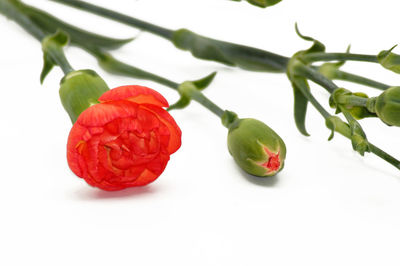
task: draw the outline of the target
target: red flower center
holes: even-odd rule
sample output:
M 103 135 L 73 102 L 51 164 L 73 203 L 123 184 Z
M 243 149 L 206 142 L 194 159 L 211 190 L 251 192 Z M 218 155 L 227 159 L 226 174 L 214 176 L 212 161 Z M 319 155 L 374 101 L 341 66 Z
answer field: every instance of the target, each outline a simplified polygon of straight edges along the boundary
M 265 152 L 268 154 L 269 158 L 267 161 L 260 165 L 267 169 L 267 173 L 272 172 L 279 170 L 279 169 L 281 165 L 279 157 L 280 156 L 280 152 L 276 153 L 271 152 L 268 148 L 264 147 Z

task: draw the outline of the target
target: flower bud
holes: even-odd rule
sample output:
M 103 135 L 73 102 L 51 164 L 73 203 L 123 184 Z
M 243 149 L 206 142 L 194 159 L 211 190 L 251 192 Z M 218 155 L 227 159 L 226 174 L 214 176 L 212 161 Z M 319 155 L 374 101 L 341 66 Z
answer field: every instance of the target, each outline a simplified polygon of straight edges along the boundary
M 384 122 L 389 125 L 396 126 L 400 126 L 400 87 L 392 87 L 382 92 L 378 97 L 374 97 L 370 98 L 367 102 L 367 108 L 372 112 L 376 113 L 379 118 Z
M 282 138 L 269 127 L 259 120 L 247 118 L 248 119 L 238 119 L 231 124 L 229 128 L 228 139 L 228 148 L 230 153 L 236 162 L 243 170 L 252 175 L 263 177 L 266 176 L 272 176 L 279 172 L 283 167 L 286 154 L 286 148 Z
M 109 90 L 108 86 L 105 82 L 95 71 L 91 70 L 80 70 L 76 71 L 73 71 L 64 76 L 60 83 L 60 88 L 59 92 L 62 104 L 69 115 L 71 119 L 72 123 L 75 123 L 79 115 L 85 110 L 92 105 L 98 103 L 98 98 L 104 93 Z

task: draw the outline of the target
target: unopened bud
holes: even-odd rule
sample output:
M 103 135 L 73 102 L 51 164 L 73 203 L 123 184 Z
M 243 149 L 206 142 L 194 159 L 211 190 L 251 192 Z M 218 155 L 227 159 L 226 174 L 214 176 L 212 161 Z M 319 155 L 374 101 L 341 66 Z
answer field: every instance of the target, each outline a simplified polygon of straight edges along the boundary
M 384 122 L 389 125 L 396 126 L 400 126 L 400 87 L 391 87 L 383 92 L 377 97 L 373 97 L 367 100 L 367 107 L 369 111 L 376 113 L 379 118 Z
M 228 148 L 230 153 L 236 162 L 243 170 L 252 175 L 263 177 L 266 176 L 272 176 L 279 172 L 283 167 L 286 154 L 286 148 L 282 139 L 268 126 L 259 120 L 247 118 L 248 119 L 238 119 L 230 126 L 228 136 Z

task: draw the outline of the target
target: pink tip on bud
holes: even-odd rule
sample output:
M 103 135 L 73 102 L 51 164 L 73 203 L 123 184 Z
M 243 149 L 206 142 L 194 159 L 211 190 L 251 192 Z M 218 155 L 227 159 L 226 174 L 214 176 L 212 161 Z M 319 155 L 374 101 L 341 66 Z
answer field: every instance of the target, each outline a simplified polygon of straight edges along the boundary
M 267 173 L 275 172 L 279 170 L 281 165 L 280 158 L 279 160 L 280 153 L 279 151 L 276 153 L 271 152 L 268 148 L 264 146 L 264 150 L 269 157 L 268 160 L 259 165 L 265 168 L 266 168 Z

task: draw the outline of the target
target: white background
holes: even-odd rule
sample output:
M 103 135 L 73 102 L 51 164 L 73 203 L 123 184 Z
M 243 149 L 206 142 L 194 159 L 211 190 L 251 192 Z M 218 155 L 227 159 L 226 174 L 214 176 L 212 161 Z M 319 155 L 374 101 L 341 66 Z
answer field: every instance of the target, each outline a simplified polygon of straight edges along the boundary
M 310 106 L 306 124 L 312 137 L 303 137 L 294 126 L 292 89 L 284 74 L 254 73 L 226 67 L 216 63 L 194 59 L 189 53 L 177 50 L 169 42 L 147 33 L 141 33 L 137 39 L 113 54 L 120 59 L 178 82 L 201 77 L 215 70 L 219 73 L 214 83 L 204 93 L 222 107 L 235 111 L 242 117 L 254 117 L 265 122 L 279 133 L 285 141 L 288 149 L 285 169 L 276 177 L 261 179 L 246 175 L 235 165 L 226 148 L 226 130 L 215 116 L 196 103 L 172 113 L 183 131 L 183 146 L 172 158 L 164 174 L 150 186 L 114 192 L 104 192 L 89 186 L 70 172 L 66 163 L 65 146 L 71 124 L 58 99 L 58 84 L 63 74 L 56 68 L 40 86 L 39 79 L 42 61 L 40 44 L 14 23 L 0 16 L 0 128 L 0 217 L 0 265 L 191 265 L 253 265 L 336 265 L 399 265 L 400 217 L 400 176 L 398 170 L 371 154 L 362 157 L 353 152 L 349 141 L 338 135 L 331 142 L 327 141 L 329 133 L 318 113 Z M 251 5 L 223 0 L 161 0 L 145 1 L 99 0 L 94 2 L 172 29 L 186 27 L 203 35 L 262 48 L 288 56 L 311 45 L 295 36 L 294 27 L 296 20 L 304 34 L 313 36 L 327 44 L 328 51 L 341 52 L 351 43 L 353 52 L 375 54 L 400 42 L 398 1 L 339 0 L 335 1 L 307 0 L 288 0 L 268 9 L 260 9 Z M 50 2 L 29 0 L 28 3 L 44 8 L 62 18 L 96 32 L 116 37 L 130 37 L 138 34 L 137 30 Z M 152 82 L 108 75 L 100 69 L 93 58 L 77 48 L 67 48 L 68 58 L 76 69 L 91 68 L 101 74 L 111 87 L 128 84 L 141 84 L 158 90 L 172 103 L 178 99 L 176 92 Z M 376 119 L 361 121 L 370 141 L 400 158 L 399 128 L 388 127 Z M 347 63 L 344 69 L 392 84 L 399 84 L 399 76 L 371 63 Z M 371 95 L 378 95 L 379 91 L 338 81 L 352 91 L 363 90 Z M 328 96 L 323 89 L 313 86 L 313 92 L 327 106 Z

